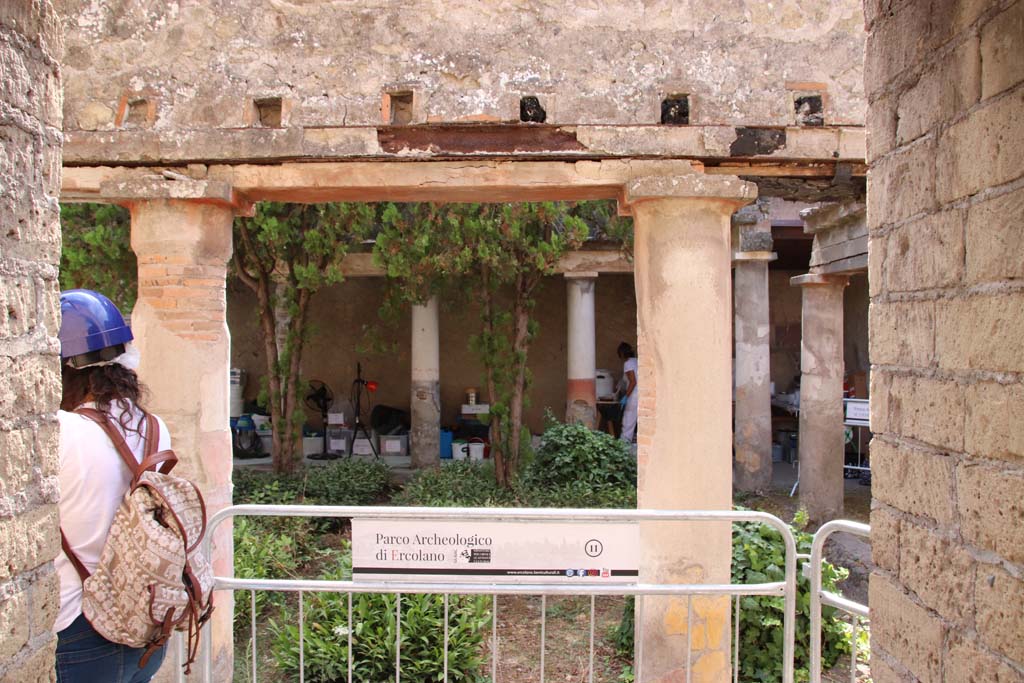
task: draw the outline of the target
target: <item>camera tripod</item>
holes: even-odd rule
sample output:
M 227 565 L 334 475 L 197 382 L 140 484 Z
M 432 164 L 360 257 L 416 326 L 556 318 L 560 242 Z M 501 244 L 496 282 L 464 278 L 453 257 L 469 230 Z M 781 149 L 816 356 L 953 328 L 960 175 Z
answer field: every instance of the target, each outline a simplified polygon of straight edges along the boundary
M 361 398 L 365 388 L 369 383 L 362 378 L 361 362 L 357 362 L 357 378 L 352 382 L 351 396 L 354 412 L 353 441 L 353 446 L 352 451 L 354 451 L 354 442 L 358 439 L 360 432 L 365 436 L 376 459 L 380 458 L 379 452 L 361 419 Z M 350 458 L 353 453 L 350 452 Z

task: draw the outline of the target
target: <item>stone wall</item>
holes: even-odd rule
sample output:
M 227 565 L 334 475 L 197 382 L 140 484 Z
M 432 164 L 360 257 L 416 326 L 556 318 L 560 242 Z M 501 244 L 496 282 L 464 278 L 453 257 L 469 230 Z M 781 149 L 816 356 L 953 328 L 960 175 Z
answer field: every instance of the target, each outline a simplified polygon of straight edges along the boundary
M 656 124 L 661 119 L 661 101 L 666 95 L 689 94 L 689 121 L 701 124 L 794 125 L 794 97 L 820 92 L 826 124 L 863 124 L 865 108 L 859 64 L 863 47 L 862 11 L 858 0 L 817 3 L 781 0 L 770 5 L 757 0 L 700 2 L 669 0 L 626 3 L 610 0 L 576 3 L 570 11 L 554 0 L 498 4 L 487 0 L 428 0 L 357 3 L 340 0 L 233 0 L 214 2 L 151 0 L 99 3 L 89 0 L 57 0 L 68 32 L 66 117 L 67 131 L 264 127 L 376 126 L 397 114 L 397 122 L 520 121 L 520 97 L 537 96 L 550 124 Z
M 872 672 L 876 683 L 897 681 L 1000 682 L 1024 680 L 1024 450 L 1024 230 L 1024 1 L 866 2 L 868 37 L 865 70 L 869 102 L 869 196 L 872 390 L 873 556 L 878 568 L 871 578 Z
M 47 0 L 0 2 L 0 308 L 0 481 L 0 682 L 19 683 L 53 680 L 55 639 L 51 630 L 59 605 L 59 582 L 51 561 L 59 553 L 56 414 L 60 396 L 57 330 L 59 312 L 57 271 L 61 243 L 57 199 L 60 189 L 61 107 L 59 60 L 63 47 L 60 27 Z

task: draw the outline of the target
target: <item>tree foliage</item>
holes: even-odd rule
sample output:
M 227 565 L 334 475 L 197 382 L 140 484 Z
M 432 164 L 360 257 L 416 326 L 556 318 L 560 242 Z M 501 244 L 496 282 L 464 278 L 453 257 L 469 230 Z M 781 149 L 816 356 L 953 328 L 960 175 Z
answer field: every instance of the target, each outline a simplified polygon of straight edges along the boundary
M 302 400 L 307 386 L 301 376 L 302 353 L 309 334 L 307 315 L 311 299 L 322 287 L 342 281 L 341 263 L 351 243 L 371 229 L 376 206 L 362 203 L 300 204 L 265 203 L 258 206 L 255 216 L 236 218 L 234 225 L 235 248 L 232 260 L 233 271 L 256 295 L 267 368 L 267 401 L 273 426 L 274 468 L 277 472 L 290 471 L 302 456 Z
M 527 366 L 529 347 L 539 328 L 533 314 L 536 291 L 544 276 L 552 274 L 564 253 L 580 247 L 591 231 L 586 221 L 574 212 L 575 205 L 558 203 L 474 204 L 422 204 L 386 206 L 374 249 L 375 261 L 386 270 L 390 285 L 385 308 L 398 309 L 408 304 L 424 303 L 433 294 L 457 292 L 471 297 L 480 305 L 481 327 L 471 338 L 471 346 L 484 364 L 486 385 L 490 400 L 490 438 L 497 482 L 510 487 L 517 469 L 521 447 L 523 415 L 531 379 Z
M 101 292 L 113 301 L 126 316 L 132 311 L 137 297 L 137 261 L 130 244 L 130 217 L 127 209 L 111 204 L 62 204 L 61 208 L 62 244 L 59 278 L 61 289 L 86 288 Z

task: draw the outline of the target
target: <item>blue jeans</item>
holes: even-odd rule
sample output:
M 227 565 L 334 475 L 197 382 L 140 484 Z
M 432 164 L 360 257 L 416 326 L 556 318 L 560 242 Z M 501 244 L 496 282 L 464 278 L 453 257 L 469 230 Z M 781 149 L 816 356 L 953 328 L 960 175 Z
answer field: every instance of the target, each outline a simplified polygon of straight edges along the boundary
M 93 628 L 84 615 L 80 615 L 71 625 L 57 634 L 58 640 L 56 670 L 58 683 L 147 683 L 155 675 L 164 659 L 166 647 L 154 651 L 143 669 L 138 666 L 146 648 L 133 648 L 106 640 Z

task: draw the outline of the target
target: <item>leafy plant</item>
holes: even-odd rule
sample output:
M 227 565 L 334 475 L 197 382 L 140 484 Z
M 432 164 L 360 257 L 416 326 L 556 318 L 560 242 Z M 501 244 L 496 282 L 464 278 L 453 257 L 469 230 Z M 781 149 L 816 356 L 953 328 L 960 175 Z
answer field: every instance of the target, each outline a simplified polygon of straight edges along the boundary
M 739 679 L 766 682 L 782 681 L 784 597 L 771 596 L 747 596 L 741 598 Z M 784 580 L 785 545 L 780 534 L 766 525 L 750 522 L 741 522 L 733 525 L 731 583 L 736 584 L 764 583 Z M 809 611 L 810 581 L 798 571 L 796 620 L 795 681 L 806 682 L 809 677 Z M 851 627 L 838 614 L 834 608 L 822 606 L 823 667 L 831 668 L 841 655 L 850 652 Z M 625 601 L 623 618 L 611 639 L 620 656 L 631 657 L 634 651 L 634 598 L 630 597 Z M 849 570 L 824 562 L 822 572 L 822 588 L 836 592 L 836 584 L 849 576 Z M 798 553 L 809 554 L 813 536 L 802 531 L 807 515 L 798 513 L 794 525 Z M 866 655 L 868 651 L 868 633 L 862 629 L 858 634 L 858 651 Z
M 772 596 L 748 596 L 740 599 L 740 677 L 751 680 L 770 681 L 782 680 L 782 633 L 784 598 Z M 731 579 L 734 584 L 783 581 L 785 549 L 781 534 L 764 524 L 748 523 L 734 523 Z M 798 571 L 797 578 L 797 596 L 795 670 L 795 681 L 808 681 L 810 617 L 810 581 Z M 822 658 L 825 669 L 833 666 L 841 654 L 850 652 L 849 628 L 838 616 L 834 607 L 822 606 Z M 836 584 L 849 576 L 847 569 L 824 562 L 822 569 L 822 588 L 836 592 Z M 809 555 L 813 536 L 803 530 L 807 514 L 799 514 L 794 520 L 794 532 L 798 553 Z
M 479 464 L 471 461 L 453 461 L 438 469 L 429 469 L 418 472 L 392 500 L 394 505 L 440 507 L 505 507 L 514 505 L 515 501 L 511 491 L 497 485 L 492 464 L 488 463 Z
M 127 210 L 115 204 L 61 204 L 62 247 L 59 277 L 61 289 L 88 288 L 101 292 L 113 301 L 127 317 L 136 302 L 138 288 L 137 259 L 130 245 L 130 216 Z
M 636 485 L 594 488 L 582 482 L 550 486 L 537 479 L 517 481 L 511 490 L 497 485 L 491 463 L 478 463 L 467 461 L 447 463 L 439 469 L 422 470 L 392 500 L 397 505 L 443 507 L 554 507 L 587 508 L 636 508 Z
M 280 474 L 258 471 L 236 471 L 234 478 L 234 503 L 239 504 L 289 504 L 300 503 L 322 505 L 367 505 L 375 502 L 386 492 L 388 484 L 388 468 L 383 462 L 357 459 L 341 459 L 325 465 L 307 468 L 303 472 Z
M 267 368 L 267 402 L 273 427 L 274 470 L 280 472 L 291 471 L 301 457 L 304 414 L 301 398 L 306 387 L 300 376 L 303 349 L 310 332 L 307 315 L 311 299 L 322 287 L 342 281 L 341 263 L 350 245 L 372 224 L 375 217 L 375 206 L 363 203 L 289 204 L 271 202 L 258 205 L 255 216 L 236 218 L 234 225 L 235 248 L 232 259 L 233 272 L 255 293 Z
M 288 533 L 278 525 L 271 526 L 259 518 L 240 517 L 234 520 L 233 534 L 234 538 L 234 575 L 238 578 L 294 578 L 302 560 L 308 551 L 299 547 L 309 542 L 307 525 L 292 525 L 292 530 L 299 533 Z M 255 591 L 255 614 L 250 601 L 239 596 L 235 603 L 235 633 L 244 632 L 250 625 L 253 618 L 259 619 L 269 604 L 282 605 L 283 594 L 264 591 Z M 300 519 L 289 519 L 293 522 L 306 522 Z
M 471 337 L 470 346 L 484 364 L 486 385 L 490 403 L 490 440 L 498 484 L 511 489 L 521 456 L 523 415 L 531 379 L 527 366 L 529 348 L 539 329 L 533 314 L 536 291 L 544 277 L 551 274 L 564 254 L 580 246 L 590 233 L 588 223 L 573 213 L 571 204 L 545 203 L 503 204 L 433 204 L 391 205 L 382 213 L 382 225 L 376 236 L 374 260 L 385 269 L 391 285 L 383 311 L 394 311 L 408 304 L 422 303 L 438 292 L 471 292 L 481 308 L 481 329 Z
M 408 594 L 400 595 L 357 594 L 352 596 L 351 634 L 354 681 L 378 683 L 395 679 L 396 640 L 399 636 L 396 603 L 401 600 L 400 638 L 402 679 L 417 681 L 442 681 L 444 666 L 444 599 L 442 595 Z M 305 598 L 304 647 L 303 655 L 305 680 L 315 683 L 330 683 L 347 679 L 349 626 L 348 595 L 340 593 L 314 593 Z M 483 596 L 449 596 L 448 619 L 448 680 L 472 683 L 486 679 L 481 671 L 483 645 L 491 620 L 487 598 Z M 281 615 L 281 627 L 275 622 L 270 625 L 275 637 L 273 654 L 278 667 L 287 673 L 297 673 L 299 665 L 298 611 L 288 607 Z M 351 579 L 351 554 L 347 545 L 339 555 L 336 567 L 324 577 L 333 580 Z
M 324 505 L 368 505 L 376 502 L 388 489 L 388 467 L 382 460 L 370 461 L 351 458 L 339 460 L 323 466 L 306 468 L 300 480 L 304 501 L 311 504 Z
M 517 483 L 514 488 L 517 505 L 523 507 L 635 509 L 637 500 L 635 485 L 622 485 L 614 487 L 593 488 L 582 482 L 573 482 L 565 485 L 547 486 L 535 482 L 533 483 Z
M 542 436 L 541 445 L 523 478 L 524 482 L 536 487 L 578 486 L 585 489 L 600 490 L 636 486 L 637 474 L 636 462 L 627 444 L 604 432 L 596 431 L 578 423 L 566 424 L 558 422 L 549 411 L 546 416 L 547 426 Z

